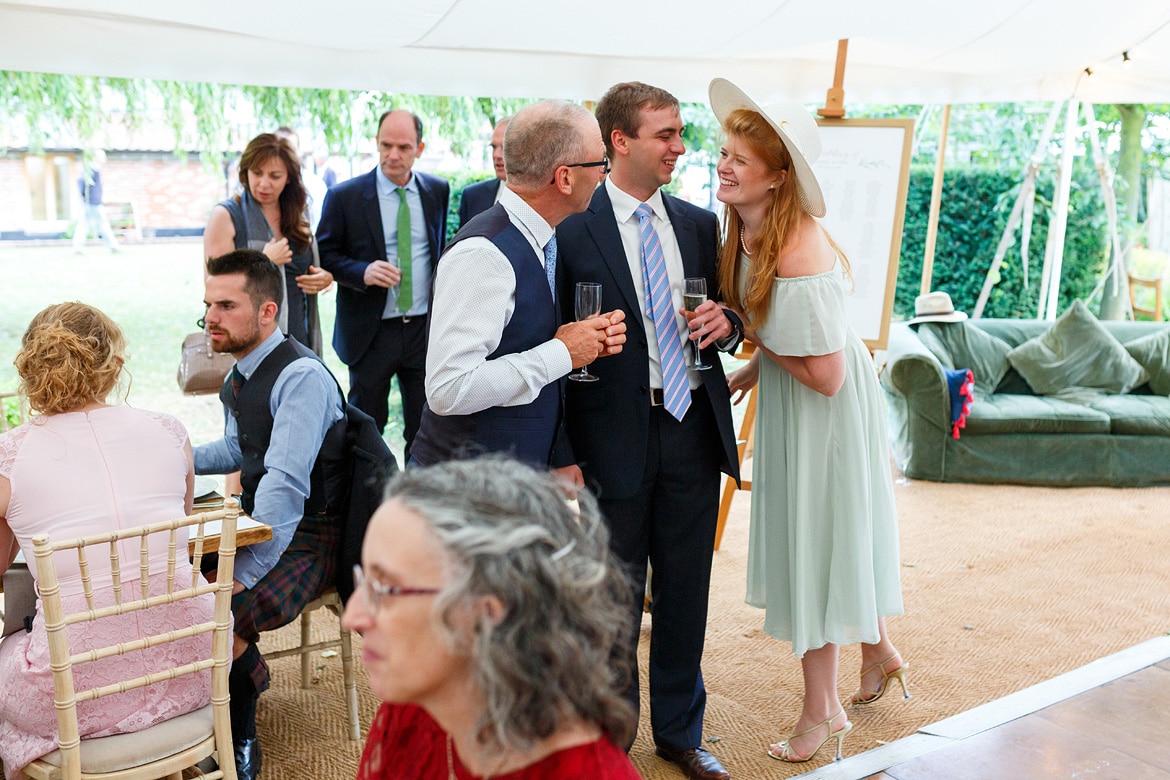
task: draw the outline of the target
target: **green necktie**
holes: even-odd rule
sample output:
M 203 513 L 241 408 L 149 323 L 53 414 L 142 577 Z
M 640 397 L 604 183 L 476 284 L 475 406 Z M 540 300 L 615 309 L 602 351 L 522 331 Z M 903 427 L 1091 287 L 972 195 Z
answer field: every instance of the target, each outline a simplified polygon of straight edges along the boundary
M 407 203 L 405 187 L 398 187 L 399 205 L 397 219 L 397 242 L 398 266 L 401 272 L 398 294 L 398 307 L 404 315 L 409 312 L 413 304 L 411 273 L 411 232 L 410 211 Z

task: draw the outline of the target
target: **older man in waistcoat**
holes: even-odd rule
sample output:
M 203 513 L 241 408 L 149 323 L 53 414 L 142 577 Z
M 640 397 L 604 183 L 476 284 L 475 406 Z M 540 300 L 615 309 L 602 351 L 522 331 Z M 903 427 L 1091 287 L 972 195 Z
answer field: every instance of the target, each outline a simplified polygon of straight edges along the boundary
M 471 220 L 454 238 L 437 269 L 427 355 L 426 404 L 411 452 L 412 464 L 423 465 L 481 452 L 507 452 L 541 467 L 570 466 L 572 459 L 565 442 L 563 419 L 563 380 L 572 369 L 586 365 L 601 355 L 618 353 L 625 338 L 624 314 L 612 312 L 561 326 L 556 294 L 556 224 L 585 208 L 608 166 L 597 122 L 582 106 L 561 101 L 544 101 L 523 109 L 509 122 L 504 139 L 506 182 L 498 203 Z

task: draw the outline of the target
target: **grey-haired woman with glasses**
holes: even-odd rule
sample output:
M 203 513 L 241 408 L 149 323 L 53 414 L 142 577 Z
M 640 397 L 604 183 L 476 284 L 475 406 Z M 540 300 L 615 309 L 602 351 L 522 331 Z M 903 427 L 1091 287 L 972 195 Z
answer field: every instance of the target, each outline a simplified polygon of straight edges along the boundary
M 576 509 L 567 503 L 555 477 L 503 457 L 486 457 L 401 472 L 388 486 L 385 501 L 371 519 L 343 624 L 363 636 L 363 656 L 372 689 L 385 701 L 374 718 L 358 775 L 360 779 L 466 778 L 636 778 L 640 777 L 620 747 L 631 739 L 635 715 L 619 693 L 629 672 L 617 660 L 627 626 L 629 586 L 608 548 L 607 533 L 593 498 L 582 492 Z

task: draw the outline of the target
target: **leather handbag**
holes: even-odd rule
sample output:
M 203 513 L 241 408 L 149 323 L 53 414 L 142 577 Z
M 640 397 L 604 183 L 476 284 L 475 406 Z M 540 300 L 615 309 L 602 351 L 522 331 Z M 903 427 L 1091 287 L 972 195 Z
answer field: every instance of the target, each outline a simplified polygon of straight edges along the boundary
M 226 375 L 231 371 L 236 359 L 229 353 L 220 353 L 212 350 L 210 339 L 205 330 L 187 335 L 183 342 L 180 363 L 177 375 L 178 384 L 183 393 L 194 395 L 217 393 L 222 388 Z

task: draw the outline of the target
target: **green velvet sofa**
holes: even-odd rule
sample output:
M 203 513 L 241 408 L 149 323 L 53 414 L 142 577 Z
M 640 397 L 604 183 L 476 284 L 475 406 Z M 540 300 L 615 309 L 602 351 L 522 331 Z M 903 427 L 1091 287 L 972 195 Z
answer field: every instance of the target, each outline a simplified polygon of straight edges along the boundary
M 1156 357 L 1131 392 L 1103 394 L 1073 401 L 1037 393 L 1011 364 L 994 388 L 982 387 L 976 375 L 976 395 L 958 439 L 952 436 L 950 397 L 944 368 L 967 368 L 960 365 L 945 366 L 936 353 L 942 351 L 928 344 L 933 336 L 900 322 L 891 327 L 887 359 L 880 375 L 889 411 L 892 448 L 900 466 L 909 478 L 948 482 L 1001 483 L 1054 486 L 1135 486 L 1170 485 L 1170 399 L 1166 396 L 1170 365 L 1159 365 Z M 1045 333 L 1053 323 L 1043 321 L 983 319 L 945 325 L 978 329 L 1015 348 Z M 1166 362 L 1167 323 L 1139 322 L 1101 322 L 1101 326 L 1134 356 L 1133 341 L 1160 342 L 1161 360 Z M 975 342 L 987 341 L 983 335 L 969 333 Z M 968 362 L 979 362 L 979 356 L 966 353 Z

